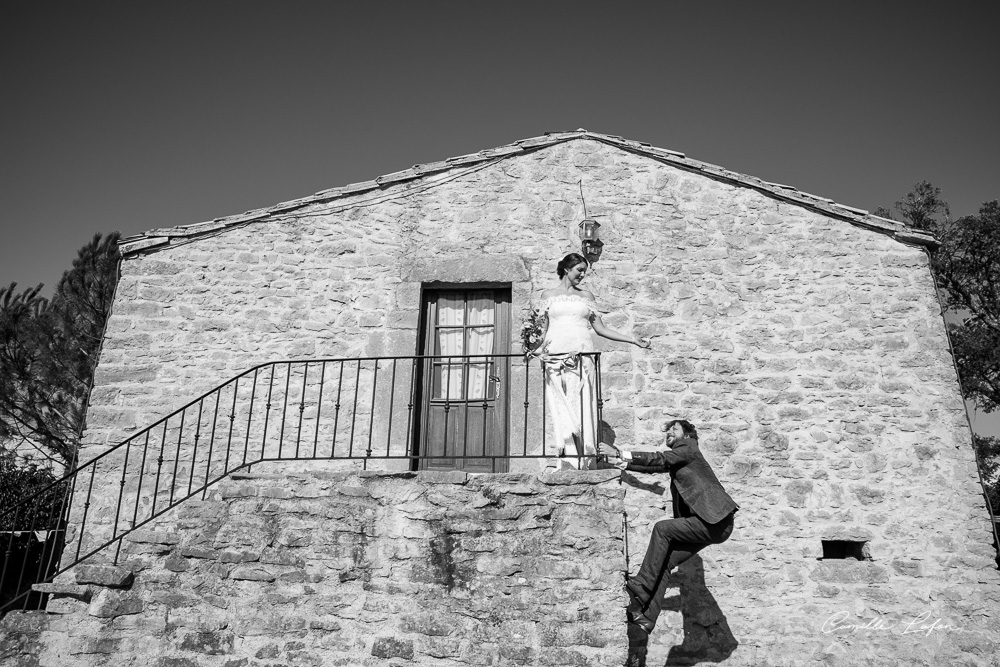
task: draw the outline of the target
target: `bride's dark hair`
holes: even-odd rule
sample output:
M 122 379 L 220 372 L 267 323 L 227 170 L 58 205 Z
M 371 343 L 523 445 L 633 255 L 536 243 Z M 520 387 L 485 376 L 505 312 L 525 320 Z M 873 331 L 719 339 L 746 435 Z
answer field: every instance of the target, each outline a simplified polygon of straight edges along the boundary
M 556 271 L 559 278 L 564 277 L 568 270 L 580 264 L 585 264 L 589 267 L 590 263 L 585 256 L 578 253 L 570 253 L 563 258 L 557 265 Z

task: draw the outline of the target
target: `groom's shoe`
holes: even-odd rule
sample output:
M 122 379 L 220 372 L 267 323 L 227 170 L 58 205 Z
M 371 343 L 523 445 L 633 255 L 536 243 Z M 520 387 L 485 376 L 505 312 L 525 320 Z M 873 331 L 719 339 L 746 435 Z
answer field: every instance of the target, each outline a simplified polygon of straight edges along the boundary
M 646 656 L 647 651 L 645 647 L 639 648 L 635 648 L 629 647 L 625 667 L 647 667 Z
M 626 617 L 628 622 L 634 624 L 644 631 L 647 635 L 653 630 L 654 622 L 647 618 L 644 613 L 645 609 L 643 604 L 639 598 L 627 584 L 625 588 L 629 598 L 629 603 L 626 609 Z
M 646 667 L 646 662 L 648 639 L 648 634 L 635 623 L 630 622 L 627 624 L 628 648 L 628 652 L 625 667 Z
M 647 667 L 646 656 L 646 649 L 634 649 L 630 648 L 628 651 L 625 667 Z

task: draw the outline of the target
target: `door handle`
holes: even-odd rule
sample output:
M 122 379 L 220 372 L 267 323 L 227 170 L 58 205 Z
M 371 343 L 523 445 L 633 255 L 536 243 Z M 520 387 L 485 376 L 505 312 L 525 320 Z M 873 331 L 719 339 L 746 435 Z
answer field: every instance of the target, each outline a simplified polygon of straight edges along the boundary
M 501 382 L 501 378 L 497 375 L 490 375 L 489 379 L 495 389 L 495 393 L 487 398 L 487 400 L 496 400 L 499 395 Z

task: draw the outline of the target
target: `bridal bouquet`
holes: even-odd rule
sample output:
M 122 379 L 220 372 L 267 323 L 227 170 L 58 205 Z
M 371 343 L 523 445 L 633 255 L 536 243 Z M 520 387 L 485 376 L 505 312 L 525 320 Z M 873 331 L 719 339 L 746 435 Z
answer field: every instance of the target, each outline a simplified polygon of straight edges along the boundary
M 522 349 L 525 354 L 529 354 L 535 351 L 543 341 L 543 323 L 544 317 L 538 308 L 529 308 L 521 326 L 520 332 L 522 344 Z

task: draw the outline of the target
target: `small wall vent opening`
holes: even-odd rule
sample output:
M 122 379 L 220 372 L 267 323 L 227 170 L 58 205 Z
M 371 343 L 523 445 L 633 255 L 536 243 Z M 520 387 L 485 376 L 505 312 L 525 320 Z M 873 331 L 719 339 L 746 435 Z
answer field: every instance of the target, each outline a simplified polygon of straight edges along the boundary
M 823 554 L 822 559 L 851 559 L 860 561 L 865 560 L 872 560 L 870 554 L 867 542 L 863 541 L 837 540 L 822 540 L 822 544 Z

